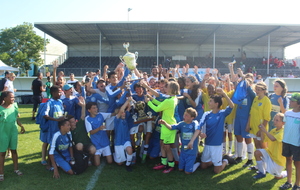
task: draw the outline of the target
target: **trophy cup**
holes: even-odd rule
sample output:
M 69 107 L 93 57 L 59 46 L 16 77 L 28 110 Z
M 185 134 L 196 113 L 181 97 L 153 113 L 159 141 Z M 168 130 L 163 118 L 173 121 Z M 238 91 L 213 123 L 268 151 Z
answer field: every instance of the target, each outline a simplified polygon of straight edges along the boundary
M 129 42 L 125 43 L 123 43 L 123 47 L 125 48 L 127 52 L 124 56 L 120 55 L 119 58 L 121 61 L 121 62 L 125 64 L 131 72 L 131 79 L 133 80 L 137 79 L 136 74 L 135 76 L 134 70 L 136 67 L 136 61 L 138 57 L 138 52 L 132 53 L 128 51 L 128 47 L 130 46 Z
M 135 108 L 138 114 L 138 116 L 135 116 L 134 119 L 134 124 L 137 124 L 148 121 L 153 120 L 152 115 L 153 114 L 149 111 L 146 115 L 145 111 L 145 107 L 146 105 L 144 101 L 139 101 L 135 103 Z

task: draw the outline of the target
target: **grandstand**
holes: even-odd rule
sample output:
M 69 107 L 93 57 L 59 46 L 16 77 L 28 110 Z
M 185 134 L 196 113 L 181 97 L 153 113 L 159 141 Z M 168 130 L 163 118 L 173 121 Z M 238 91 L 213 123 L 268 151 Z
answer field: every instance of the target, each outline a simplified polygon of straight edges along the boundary
M 258 24 L 200 23 L 165 22 L 79 22 L 75 23 L 35 23 L 35 27 L 60 41 L 68 46 L 67 59 L 62 61 L 58 70 L 63 70 L 67 76 L 71 72 L 78 76 L 83 76 L 86 71 L 93 71 L 108 64 L 110 68 L 114 68 L 120 61 L 119 56 L 124 55 L 126 51 L 121 45 L 125 42 L 130 42 L 129 51 L 133 52 L 138 51 L 140 56 L 137 61 L 138 63 L 138 69 L 149 72 L 153 64 L 162 64 L 167 68 L 166 59 L 178 56 L 186 57 L 184 59 L 178 60 L 172 59 L 172 65 L 179 64 L 184 65 L 188 62 L 191 66 L 198 65 L 203 68 L 211 67 L 215 67 L 223 73 L 228 72 L 227 65 L 232 59 L 232 55 L 235 55 L 236 62 L 235 67 L 239 67 L 241 61 L 245 64 L 246 70 L 250 67 L 255 66 L 257 73 L 264 76 L 271 75 L 275 73 L 279 76 L 288 74 L 292 68 L 295 76 L 300 76 L 299 68 L 296 69 L 288 65 L 279 69 L 271 67 L 268 74 L 267 65 L 262 65 L 262 58 L 272 54 L 273 57 L 284 58 L 284 48 L 295 43 L 300 42 L 300 26 L 279 24 L 278 25 Z M 244 52 L 247 52 L 247 58 L 242 59 Z
M 77 76 L 82 76 L 88 71 L 96 71 L 99 67 L 99 57 L 69 57 L 58 69 L 58 71 L 63 71 L 67 77 L 70 73 L 74 73 L 76 77 Z M 241 67 L 240 62 L 243 62 L 245 65 L 245 70 L 247 71 L 249 67 L 255 67 L 258 75 L 259 74 L 265 77 L 267 76 L 267 65 L 262 65 L 262 58 L 249 58 L 242 60 L 241 58 L 237 58 L 236 61 L 237 63 L 233 66 L 236 68 Z M 188 58 L 184 61 L 173 61 L 171 64 L 172 67 L 179 63 L 181 67 L 188 63 L 192 68 L 195 65 L 201 68 L 212 68 L 212 58 L 200 57 L 195 57 L 193 58 Z M 292 65 L 287 64 L 285 67 L 279 68 L 270 68 L 270 75 L 276 74 L 278 77 L 282 76 L 286 76 L 292 71 L 295 76 L 300 76 L 300 72 L 299 68 L 295 69 Z M 156 61 L 156 57 L 152 57 L 142 57 L 138 58 L 138 69 L 149 73 L 152 66 Z M 216 57 L 216 68 L 222 73 L 229 73 L 227 65 L 231 60 L 231 58 L 221 57 Z M 101 60 L 103 65 L 108 65 L 112 69 L 116 67 L 120 61 L 118 57 L 102 57 Z M 165 66 L 164 57 L 159 57 L 159 61 Z

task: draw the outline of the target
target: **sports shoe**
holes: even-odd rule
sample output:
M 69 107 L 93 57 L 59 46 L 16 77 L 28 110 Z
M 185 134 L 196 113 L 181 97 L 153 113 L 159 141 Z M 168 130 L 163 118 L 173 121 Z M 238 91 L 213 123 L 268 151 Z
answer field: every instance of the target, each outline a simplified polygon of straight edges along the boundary
M 166 168 L 164 171 L 163 169 L 163 173 L 166 173 L 164 174 L 169 173 L 174 170 L 174 167 L 170 167 Z
M 132 170 L 132 168 L 129 164 L 129 166 L 126 166 L 126 170 L 129 172 L 133 171 Z
M 294 185 L 292 189 L 293 190 L 300 190 L 300 186 Z
M 288 182 L 286 182 L 286 183 L 280 186 L 280 189 L 284 190 L 287 189 L 292 188 L 292 184 Z
M 161 164 L 158 164 L 152 168 L 155 170 L 161 170 L 166 168 L 166 165 L 164 165 L 160 163 Z
M 249 170 L 257 170 L 259 169 L 255 166 L 252 166 L 247 169 Z
M 228 163 L 231 164 L 237 164 L 237 161 L 235 160 L 231 157 L 227 155 L 224 155 L 223 158 L 224 159 L 228 160 Z
M 242 162 L 242 157 L 238 157 L 234 160 L 238 163 Z
M 252 178 L 257 179 L 258 179 L 266 177 L 266 174 L 264 174 L 260 172 Z
M 252 160 L 248 160 L 243 166 L 244 167 L 248 167 L 252 165 L 253 165 L 253 161 Z

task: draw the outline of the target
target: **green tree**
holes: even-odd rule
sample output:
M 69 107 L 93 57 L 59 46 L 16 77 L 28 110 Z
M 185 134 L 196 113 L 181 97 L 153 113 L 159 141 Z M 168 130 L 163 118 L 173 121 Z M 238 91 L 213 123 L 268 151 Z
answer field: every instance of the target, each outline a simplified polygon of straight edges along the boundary
M 43 64 L 43 60 L 41 59 L 40 52 L 44 50 L 44 39 L 35 33 L 33 25 L 29 23 L 24 22 L 23 24 L 11 28 L 7 28 L 0 30 L 0 59 L 7 64 L 14 67 L 19 67 L 22 71 L 27 73 L 31 68 L 30 65 L 33 64 L 39 66 Z M 46 44 L 48 44 L 50 40 L 46 39 Z

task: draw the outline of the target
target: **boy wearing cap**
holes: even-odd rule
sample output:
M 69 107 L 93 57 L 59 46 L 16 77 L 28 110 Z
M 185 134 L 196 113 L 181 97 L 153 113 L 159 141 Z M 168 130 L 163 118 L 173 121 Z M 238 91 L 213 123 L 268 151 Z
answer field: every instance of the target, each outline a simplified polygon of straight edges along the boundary
M 292 160 L 294 160 L 294 163 L 296 171 L 296 181 L 293 187 L 293 190 L 300 189 L 300 134 L 300 93 L 293 93 L 291 98 L 290 99 L 290 106 L 288 107 L 292 108 L 292 110 L 286 111 L 285 114 L 284 121 L 285 123 L 283 139 L 283 146 L 282 155 L 287 158 L 286 159 L 287 181 L 286 183 L 281 186 L 280 185 L 280 189 L 288 189 L 292 187 Z
M 75 117 L 76 116 L 75 111 L 75 106 L 76 104 L 80 106 L 82 106 L 77 97 L 73 96 L 72 97 L 72 92 L 73 86 L 69 84 L 65 84 L 63 87 L 63 90 L 65 94 L 65 98 L 63 99 L 62 100 L 65 112 L 66 112 L 70 115 L 71 115 Z M 78 120 L 81 118 L 79 117 L 80 118 L 74 118 Z

